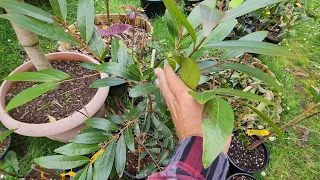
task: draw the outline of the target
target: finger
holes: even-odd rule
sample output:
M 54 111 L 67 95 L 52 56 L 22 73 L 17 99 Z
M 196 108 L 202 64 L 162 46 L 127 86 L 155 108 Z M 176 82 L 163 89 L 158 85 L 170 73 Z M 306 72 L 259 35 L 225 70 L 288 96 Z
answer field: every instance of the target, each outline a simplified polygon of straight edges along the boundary
M 156 68 L 155 70 L 155 74 L 156 74 L 158 78 L 157 83 L 164 98 L 165 98 L 167 105 L 171 104 L 171 102 L 175 100 L 173 93 L 171 92 L 169 87 L 168 86 L 167 81 L 166 79 L 164 70 L 160 68 Z
M 182 93 L 185 92 L 190 91 L 190 87 L 189 89 L 185 84 L 175 73 L 171 67 L 172 66 L 166 65 L 165 68 L 165 72 L 168 85 L 173 94 L 177 97 Z

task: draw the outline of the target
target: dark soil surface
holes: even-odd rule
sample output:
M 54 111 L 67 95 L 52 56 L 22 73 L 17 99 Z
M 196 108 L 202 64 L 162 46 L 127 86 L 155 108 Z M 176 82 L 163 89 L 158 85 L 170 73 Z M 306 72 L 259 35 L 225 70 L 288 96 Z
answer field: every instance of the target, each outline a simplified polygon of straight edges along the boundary
M 237 176 L 233 176 L 233 177 L 229 179 L 231 180 L 255 180 L 251 178 L 251 177 L 243 175 L 238 175 Z
M 7 136 L 5 139 L 0 142 L 0 153 L 1 155 L 8 146 L 9 144 L 9 139 Z M 1 131 L 0 131 L 1 134 L 3 132 Z
M 265 166 L 266 162 L 267 163 L 265 155 L 265 151 L 262 146 L 262 145 L 259 146 L 253 150 L 247 150 L 242 141 L 239 141 L 237 136 L 233 136 L 228 154 L 229 158 L 238 166 L 242 169 L 246 171 L 258 171 Z M 253 137 L 249 136 L 247 137 L 250 142 L 251 143 L 257 140 Z
M 138 153 L 133 153 L 129 150 L 127 148 L 126 161 L 126 165 L 125 170 L 130 174 L 134 176 L 137 174 L 138 174 L 138 161 L 139 157 Z M 140 170 L 142 170 L 148 166 L 148 165 L 153 163 L 153 162 L 150 156 L 148 155 L 141 160 L 140 161 Z
M 31 101 L 8 112 L 15 119 L 22 122 L 38 124 L 50 122 L 49 117 L 51 116 L 58 120 L 62 119 L 71 115 L 76 111 L 81 109 L 92 100 L 98 89 L 89 88 L 90 84 L 101 76 L 99 75 L 89 77 L 76 80 L 68 81 L 61 84 L 54 90 L 50 91 Z M 74 78 L 78 78 L 94 74 L 98 73 L 97 72 L 83 68 L 78 65 L 81 62 L 69 61 L 51 61 L 52 68 L 58 69 L 68 74 Z M 6 104 L 16 95 L 22 91 L 39 83 L 29 82 L 18 82 L 13 88 L 11 92 L 6 95 Z

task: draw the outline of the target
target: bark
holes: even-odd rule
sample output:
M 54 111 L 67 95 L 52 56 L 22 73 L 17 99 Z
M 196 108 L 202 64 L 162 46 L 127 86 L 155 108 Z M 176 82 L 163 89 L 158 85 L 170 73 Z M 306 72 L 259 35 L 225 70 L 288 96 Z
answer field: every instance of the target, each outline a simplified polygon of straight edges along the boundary
M 31 61 L 37 70 L 45 69 L 48 68 L 52 68 L 50 63 L 45 57 L 45 56 L 44 52 L 40 49 L 38 37 L 35 33 L 31 32 L 12 22 L 11 23 L 16 34 L 17 38 L 19 41 L 19 42 L 24 49 Z M 11 11 L 6 9 L 7 13 L 14 13 Z

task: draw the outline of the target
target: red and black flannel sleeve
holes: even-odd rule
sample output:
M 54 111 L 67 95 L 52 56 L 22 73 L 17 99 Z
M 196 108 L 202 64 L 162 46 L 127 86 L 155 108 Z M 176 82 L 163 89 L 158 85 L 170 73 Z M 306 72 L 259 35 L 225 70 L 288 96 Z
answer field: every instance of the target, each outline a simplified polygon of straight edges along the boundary
M 211 180 L 225 180 L 229 167 L 228 161 L 226 155 L 222 152 L 214 161 L 209 168 L 205 169 L 202 162 L 202 150 L 203 138 L 201 137 L 194 136 L 185 139 L 181 142 L 179 146 L 167 167 L 162 171 L 152 175 L 147 180 L 163 180 L 167 179 L 192 180 L 204 180 L 202 179 Z

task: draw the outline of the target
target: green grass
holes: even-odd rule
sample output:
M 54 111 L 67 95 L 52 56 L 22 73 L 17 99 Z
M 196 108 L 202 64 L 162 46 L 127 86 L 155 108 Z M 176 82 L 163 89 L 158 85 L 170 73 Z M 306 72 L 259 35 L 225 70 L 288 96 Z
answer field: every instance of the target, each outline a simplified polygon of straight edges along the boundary
M 296 53 L 296 59 L 289 59 L 285 57 L 279 57 L 261 56 L 260 58 L 276 75 L 278 79 L 282 82 L 284 89 L 282 103 L 284 110 L 281 116 L 281 123 L 288 121 L 305 110 L 313 102 L 319 102 L 319 94 L 316 93 L 311 86 L 320 87 L 319 77 L 320 69 L 320 32 L 319 34 L 320 25 L 319 21 L 311 21 L 296 25 L 296 36 L 284 40 L 281 44 L 285 47 Z M 320 127 L 319 118 L 313 117 L 300 124 L 315 131 L 310 133 L 306 148 L 297 147 L 297 142 L 301 141 L 301 136 L 292 129 L 285 134 L 285 143 L 281 145 L 278 141 L 266 143 L 270 150 L 271 157 L 269 167 L 265 170 L 266 176 L 264 177 L 257 175 L 260 179 L 317 179 L 320 171 L 320 135 L 319 137 Z M 10 24 L 7 20 L 0 19 L 0 79 L 2 79 L 18 66 L 23 63 L 21 56 L 24 55 L 21 47 L 18 42 Z M 15 134 L 13 137 L 13 144 L 11 149 L 15 151 L 18 155 L 23 167 L 27 171 L 35 158 L 40 156 L 53 154 L 54 149 L 62 144 L 45 138 L 39 138 L 25 137 Z M 165 39 L 169 36 L 164 19 L 165 18 L 161 17 L 152 21 L 154 28 L 154 39 L 159 40 Z M 139 0 L 110 0 L 110 11 L 120 13 L 124 12 L 120 7 L 121 4 L 129 4 L 139 7 Z M 45 53 L 52 52 L 56 44 L 54 41 L 40 37 L 40 45 Z M 75 22 L 77 1 L 69 1 L 68 17 L 69 23 Z M 95 1 L 95 10 L 97 14 L 105 13 L 105 6 L 103 0 Z M 293 70 L 296 68 L 309 73 L 309 77 L 305 78 L 296 76 L 287 70 Z M 319 12 L 320 8 L 320 3 L 315 0 L 310 0 L 308 8 L 315 12 Z M 43 9 L 49 9 L 45 5 Z

